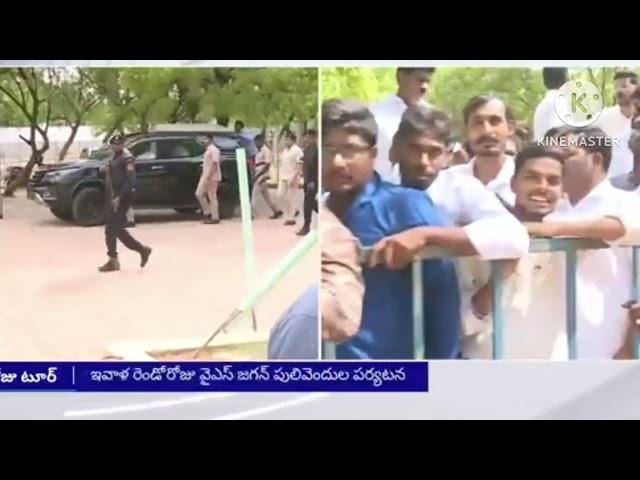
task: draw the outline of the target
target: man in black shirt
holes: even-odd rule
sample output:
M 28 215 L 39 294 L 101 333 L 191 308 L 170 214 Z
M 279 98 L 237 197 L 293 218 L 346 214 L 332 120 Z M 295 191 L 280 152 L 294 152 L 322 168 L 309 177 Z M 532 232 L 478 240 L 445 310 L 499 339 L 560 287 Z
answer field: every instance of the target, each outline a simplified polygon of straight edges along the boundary
M 120 269 L 117 251 L 117 243 L 118 239 L 128 248 L 139 253 L 141 258 L 141 267 L 145 266 L 149 259 L 152 249 L 143 245 L 130 235 L 126 228 L 127 221 L 126 216 L 131 205 L 135 191 L 135 158 L 124 149 L 124 136 L 116 135 L 110 139 L 110 146 L 114 154 L 107 167 L 106 176 L 106 221 L 105 234 L 109 260 L 103 266 L 99 267 L 99 272 L 112 272 Z
M 304 183 L 304 225 L 296 234 L 302 236 L 308 234 L 310 230 L 312 215 L 313 211 L 318 211 L 317 199 L 318 189 L 318 159 L 317 130 L 310 129 L 305 132 L 304 141 L 304 156 L 302 160 L 303 164 L 302 166 Z

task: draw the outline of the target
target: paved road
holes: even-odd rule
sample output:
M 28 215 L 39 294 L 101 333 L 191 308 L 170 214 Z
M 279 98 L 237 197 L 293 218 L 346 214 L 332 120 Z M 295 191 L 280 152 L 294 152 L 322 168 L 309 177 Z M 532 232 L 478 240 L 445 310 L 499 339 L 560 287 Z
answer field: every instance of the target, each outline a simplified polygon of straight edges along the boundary
M 236 219 L 212 226 L 170 211 L 150 212 L 138 215 L 139 226 L 131 233 L 155 249 L 149 264 L 144 271 L 139 268 L 139 256 L 128 251 L 121 251 L 122 272 L 110 274 L 98 274 L 97 267 L 106 260 L 103 229 L 99 227 L 86 228 L 71 226 L 54 218 L 46 208 L 28 200 L 21 191 L 16 198 L 4 200 L 5 218 L 0 224 L 0 360 L 92 360 L 104 358 L 107 345 L 117 341 L 163 341 L 182 338 L 204 340 L 235 306 L 245 290 L 243 246 L 240 220 Z M 312 251 L 283 281 L 281 285 L 256 309 L 260 328 L 265 334 L 279 316 L 318 276 L 318 251 Z M 263 274 L 275 265 L 300 239 L 294 233 L 297 227 L 284 227 L 283 222 L 259 218 L 254 223 L 255 250 L 258 275 Z M 229 335 L 239 335 L 252 329 L 247 321 L 229 330 Z

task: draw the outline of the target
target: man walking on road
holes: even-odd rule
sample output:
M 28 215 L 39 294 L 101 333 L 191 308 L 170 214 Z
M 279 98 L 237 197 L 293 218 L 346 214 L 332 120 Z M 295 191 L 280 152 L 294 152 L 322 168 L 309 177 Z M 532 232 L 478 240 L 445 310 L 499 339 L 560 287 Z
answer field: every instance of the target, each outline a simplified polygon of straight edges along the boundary
M 126 229 L 126 214 L 132 203 L 135 190 L 135 158 L 124 149 L 124 136 L 116 135 L 110 139 L 110 146 L 114 154 L 107 167 L 106 176 L 107 195 L 105 236 L 106 240 L 107 252 L 109 259 L 103 266 L 99 267 L 99 272 L 109 272 L 121 270 L 117 252 L 117 240 L 119 240 L 128 248 L 139 253 L 141 258 L 140 266 L 144 267 L 148 262 L 152 249 L 143 245 L 132 236 Z
M 313 211 L 318 211 L 317 199 L 318 189 L 318 158 L 317 133 L 315 129 L 310 129 L 305 132 L 304 143 L 304 156 L 302 160 L 302 167 L 304 183 L 304 205 L 303 209 L 304 215 L 304 223 L 302 228 L 296 234 L 302 236 L 307 235 L 310 230 Z
M 196 190 L 195 194 L 201 206 L 204 219 L 202 223 L 209 224 L 217 224 L 220 222 L 217 195 L 218 185 L 221 180 L 220 157 L 220 151 L 213 143 L 213 136 L 209 134 L 204 138 L 205 151 L 203 161 L 201 177 Z
M 290 226 L 295 225 L 296 222 L 294 217 L 296 210 L 294 203 L 298 185 L 300 168 L 299 164 L 302 159 L 304 154 L 301 148 L 295 143 L 297 138 L 294 132 L 288 131 L 285 135 L 285 144 L 286 146 L 281 155 L 280 162 L 280 166 L 279 193 L 285 204 L 285 225 Z
M 271 197 L 268 184 L 269 172 L 272 162 L 272 153 L 265 143 L 263 134 L 255 138 L 256 147 L 259 148 L 255 158 L 255 171 L 254 188 L 264 200 L 272 212 L 270 219 L 278 219 L 284 214 L 275 204 Z

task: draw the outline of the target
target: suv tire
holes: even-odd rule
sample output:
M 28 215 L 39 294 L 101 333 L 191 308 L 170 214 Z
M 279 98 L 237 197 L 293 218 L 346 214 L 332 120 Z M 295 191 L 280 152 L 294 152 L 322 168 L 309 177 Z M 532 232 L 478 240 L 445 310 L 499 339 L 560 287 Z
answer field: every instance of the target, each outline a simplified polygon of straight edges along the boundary
M 73 215 L 71 211 L 69 210 L 65 210 L 58 207 L 50 207 L 50 211 L 55 217 L 59 219 L 67 222 L 73 220 Z
M 181 214 L 192 214 L 198 211 L 198 207 L 183 207 L 181 208 L 175 208 L 175 211 Z
M 105 198 L 103 190 L 97 187 L 86 187 L 77 192 L 74 197 L 72 203 L 72 210 L 73 218 L 78 225 L 85 226 L 102 225 L 105 221 Z

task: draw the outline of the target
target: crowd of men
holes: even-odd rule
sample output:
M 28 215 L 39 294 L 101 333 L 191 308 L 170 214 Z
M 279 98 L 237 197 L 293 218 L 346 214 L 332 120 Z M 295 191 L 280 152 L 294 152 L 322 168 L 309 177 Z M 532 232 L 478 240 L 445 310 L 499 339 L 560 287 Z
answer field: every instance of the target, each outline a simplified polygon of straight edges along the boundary
M 322 319 L 322 338 L 335 343 L 338 359 L 389 359 L 414 358 L 411 262 L 421 250 L 430 245 L 445 247 L 458 256 L 423 261 L 424 341 L 426 358 L 491 358 L 492 302 L 490 260 L 503 260 L 504 359 L 567 359 L 564 256 L 561 252 L 529 253 L 530 236 L 591 238 L 608 243 L 610 248 L 580 251 L 577 266 L 577 352 L 580 359 L 631 358 L 634 328 L 640 309 L 631 291 L 631 249 L 624 245 L 640 244 L 640 160 L 638 78 L 632 71 L 618 71 L 615 76 L 616 105 L 604 110 L 595 124 L 580 129 L 564 125 L 552 107 L 556 92 L 568 79 L 566 68 L 544 68 L 543 79 L 548 92 L 534 113 L 533 142 L 516 139 L 515 118 L 503 100 L 490 94 L 471 97 L 463 111 L 466 156 L 452 146 L 452 123 L 449 115 L 425 102 L 434 68 L 398 68 L 398 92 L 371 106 L 348 100 L 327 100 L 322 105 L 322 186 L 327 196 L 321 209 L 322 274 L 319 303 Z M 370 254 L 363 262 L 362 247 L 370 247 Z

